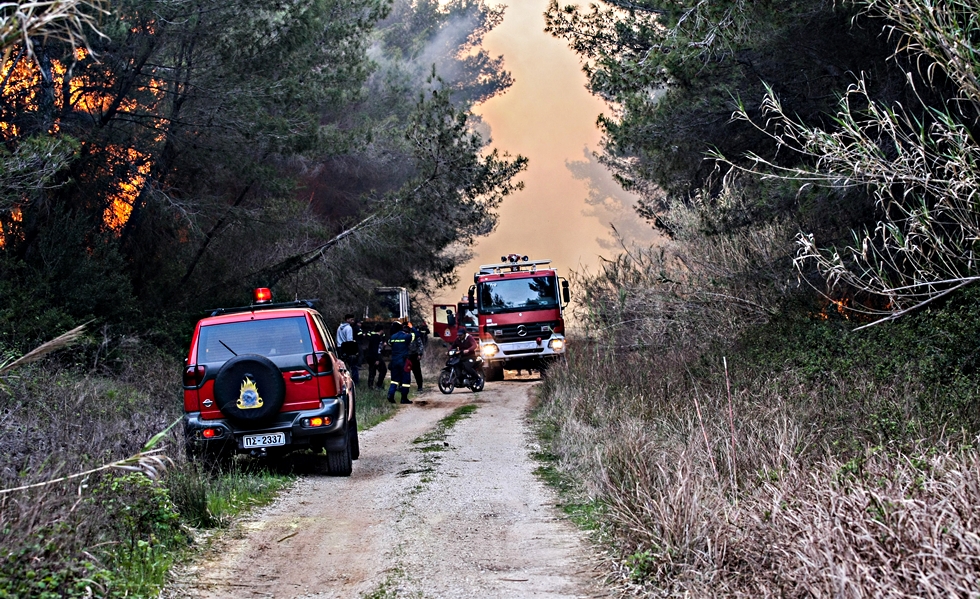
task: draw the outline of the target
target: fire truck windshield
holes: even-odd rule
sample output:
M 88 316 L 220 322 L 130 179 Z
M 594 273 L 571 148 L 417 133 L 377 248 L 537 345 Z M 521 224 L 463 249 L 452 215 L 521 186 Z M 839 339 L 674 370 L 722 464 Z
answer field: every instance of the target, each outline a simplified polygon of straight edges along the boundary
M 496 281 L 486 281 L 479 284 L 479 300 L 478 311 L 482 314 L 490 314 L 523 310 L 533 310 L 547 308 L 554 308 L 558 306 L 558 292 L 557 279 L 553 276 L 542 276 L 516 279 L 504 279 Z

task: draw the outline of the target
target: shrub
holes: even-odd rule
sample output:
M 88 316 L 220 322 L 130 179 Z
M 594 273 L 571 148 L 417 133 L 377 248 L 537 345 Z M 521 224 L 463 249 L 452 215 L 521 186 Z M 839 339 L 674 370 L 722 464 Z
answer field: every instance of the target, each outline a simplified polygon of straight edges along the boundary
M 5 549 L 0 558 L 0 597 L 89 597 L 93 596 L 118 597 L 150 595 L 162 584 L 174 551 L 188 542 L 165 488 L 140 474 L 118 476 L 111 473 L 82 485 L 59 484 L 4 500 L 0 510 L 0 543 Z
M 0 381 L 0 451 L 6 457 L 0 467 L 0 489 L 51 480 L 133 455 L 153 435 L 164 428 L 180 414 L 178 362 L 132 342 L 89 342 L 52 359 L 22 367 Z M 161 581 L 172 553 L 187 541 L 177 524 L 176 513 L 165 488 L 139 475 L 120 476 L 103 472 L 85 478 L 0 496 L 0 596 L 100 596 L 148 595 Z
M 548 371 L 536 420 L 550 435 L 547 449 L 590 501 L 603 505 L 598 524 L 615 545 L 620 585 L 651 594 L 702 596 L 951 596 L 976 588 L 976 547 L 980 526 L 972 515 L 979 458 L 971 442 L 980 428 L 977 415 L 980 376 L 972 365 L 978 347 L 980 292 L 905 320 L 851 334 L 853 324 L 808 306 L 749 329 L 732 341 L 718 340 L 674 352 L 665 347 L 647 348 L 622 344 L 623 334 L 605 336 L 594 328 L 594 338 L 573 343 L 567 364 Z
M 218 524 L 218 520 L 210 511 L 208 505 L 208 487 L 205 475 L 199 467 L 188 464 L 183 467 L 167 474 L 166 482 L 175 506 L 182 519 L 190 525 L 199 528 L 210 528 Z

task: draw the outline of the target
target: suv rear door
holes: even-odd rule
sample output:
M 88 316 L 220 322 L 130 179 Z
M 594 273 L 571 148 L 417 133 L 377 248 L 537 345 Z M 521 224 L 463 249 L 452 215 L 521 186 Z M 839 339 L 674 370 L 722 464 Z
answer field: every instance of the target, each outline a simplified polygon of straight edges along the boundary
M 339 360 L 337 351 L 334 340 L 322 318 L 319 313 L 312 313 L 311 315 L 317 332 L 322 340 L 335 370 Z M 318 377 L 320 397 L 326 398 L 331 397 L 337 397 L 341 395 L 343 391 L 343 382 L 344 378 L 340 372 L 335 372 L 331 377 Z
M 286 387 L 285 401 L 281 411 L 292 411 L 314 409 L 320 406 L 318 384 L 307 366 L 306 357 L 314 352 L 309 323 L 304 315 L 275 316 L 270 313 L 253 319 L 234 322 L 223 322 L 201 327 L 198 342 L 198 361 L 216 374 L 222 364 L 236 355 L 251 354 L 261 355 L 272 361 L 281 371 Z

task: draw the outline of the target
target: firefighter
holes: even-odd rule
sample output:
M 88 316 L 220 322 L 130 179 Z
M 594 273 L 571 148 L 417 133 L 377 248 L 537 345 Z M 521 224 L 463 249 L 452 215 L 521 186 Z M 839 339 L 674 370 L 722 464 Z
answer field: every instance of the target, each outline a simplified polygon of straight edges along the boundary
M 416 331 L 420 338 L 417 344 L 419 359 L 418 371 L 416 375 L 416 380 L 418 384 L 418 390 L 422 391 L 421 357 L 424 357 L 424 353 L 427 347 L 430 331 L 425 321 L 423 320 L 420 326 L 416 327 Z
M 466 376 L 476 379 L 478 377 L 473 365 L 479 348 L 479 344 L 475 337 L 469 334 L 464 326 L 460 326 L 457 331 L 457 339 L 453 342 L 452 347 L 459 350 L 461 355 L 461 365 Z
M 411 336 L 409 358 L 411 362 L 411 370 L 414 375 L 418 390 L 421 392 L 423 384 L 421 361 L 424 350 L 425 338 L 420 330 L 415 327 L 409 320 L 405 326 L 405 332 Z
M 382 354 L 385 339 L 384 334 L 384 325 L 380 323 L 373 328 L 375 329 L 367 334 L 367 350 L 365 354 L 365 358 L 368 364 L 368 388 L 376 387 L 378 390 L 383 389 L 384 380 L 387 369 Z M 375 375 L 377 372 L 377 381 L 375 384 Z
M 395 391 L 401 391 L 401 404 L 409 404 L 414 403 L 407 398 L 411 384 L 411 364 L 408 358 L 410 351 L 411 335 L 402 330 L 403 325 L 397 321 L 392 323 L 390 329 L 389 344 L 391 348 L 391 359 L 389 365 L 391 380 L 389 387 L 387 398 L 390 403 L 394 403 Z

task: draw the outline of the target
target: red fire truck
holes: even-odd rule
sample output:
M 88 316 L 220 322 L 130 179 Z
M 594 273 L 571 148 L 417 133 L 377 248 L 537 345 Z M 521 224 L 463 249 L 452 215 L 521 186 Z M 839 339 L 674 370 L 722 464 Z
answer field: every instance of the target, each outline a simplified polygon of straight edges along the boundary
M 563 357 L 566 345 L 563 311 L 569 301 L 568 281 L 558 276 L 556 270 L 550 267 L 550 260 L 531 260 L 519 254 L 511 254 L 501 258 L 501 263 L 481 266 L 479 272 L 474 275 L 474 285 L 470 288 L 467 300 L 457 305 L 434 305 L 434 333 L 446 342 L 455 339 L 457 326 L 463 325 L 478 335 L 485 363 L 486 381 L 503 380 L 503 369 L 541 369 L 550 362 Z

